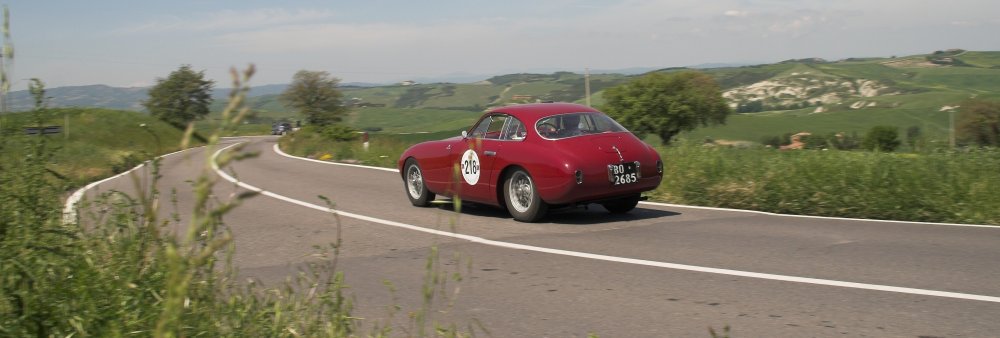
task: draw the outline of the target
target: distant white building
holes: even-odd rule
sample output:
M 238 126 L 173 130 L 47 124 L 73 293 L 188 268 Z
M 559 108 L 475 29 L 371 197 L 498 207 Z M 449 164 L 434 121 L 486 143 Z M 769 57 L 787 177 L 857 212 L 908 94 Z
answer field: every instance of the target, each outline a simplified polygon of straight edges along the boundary
M 400 85 L 405 86 L 410 86 L 415 85 L 418 83 L 416 82 L 411 80 L 401 81 Z

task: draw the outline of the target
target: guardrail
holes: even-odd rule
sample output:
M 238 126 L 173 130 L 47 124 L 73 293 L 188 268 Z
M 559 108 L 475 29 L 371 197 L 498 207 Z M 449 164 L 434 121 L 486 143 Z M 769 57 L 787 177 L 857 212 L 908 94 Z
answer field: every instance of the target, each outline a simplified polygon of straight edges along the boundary
M 57 134 L 62 132 L 62 126 L 55 125 L 57 126 L 33 127 L 25 127 L 25 134 L 29 135 L 48 134 Z

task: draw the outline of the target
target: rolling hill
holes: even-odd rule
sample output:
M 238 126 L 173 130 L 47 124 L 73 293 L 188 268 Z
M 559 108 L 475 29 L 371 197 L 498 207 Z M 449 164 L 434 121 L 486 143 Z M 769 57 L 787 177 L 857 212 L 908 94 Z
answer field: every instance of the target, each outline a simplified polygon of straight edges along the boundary
M 885 58 L 856 58 L 834 61 L 811 58 L 761 65 L 698 69 L 716 78 L 735 113 L 725 125 L 700 129 L 684 134 L 685 138 L 697 140 L 705 138 L 758 141 L 763 137 L 803 131 L 816 133 L 851 132 L 862 133 L 874 125 L 893 125 L 904 129 L 916 127 L 929 139 L 944 139 L 948 129 L 947 107 L 959 106 L 963 100 L 974 97 L 992 99 L 1000 98 L 1000 52 L 979 52 L 959 50 L 946 50 L 923 55 Z M 480 112 L 491 107 L 527 102 L 548 101 L 584 102 L 585 75 L 568 72 L 556 72 L 551 74 L 508 74 L 470 83 L 413 83 L 378 86 L 342 86 L 346 102 L 355 107 L 346 121 L 356 127 L 387 132 L 432 132 L 455 129 L 473 122 Z M 146 89 L 118 89 L 102 86 L 50 89 L 51 106 L 91 106 L 138 110 Z M 268 85 L 251 90 L 250 104 L 258 116 L 253 121 L 259 123 L 299 119 L 276 99 L 283 85 Z M 603 89 L 621 84 L 638 75 L 614 74 L 591 74 L 592 105 L 601 106 Z M 654 70 L 658 72 L 690 71 L 690 67 Z M 20 101 L 18 93 L 11 93 L 16 107 Z M 221 110 L 223 100 L 218 100 L 213 110 Z M 225 90 L 218 90 L 217 97 L 224 97 Z

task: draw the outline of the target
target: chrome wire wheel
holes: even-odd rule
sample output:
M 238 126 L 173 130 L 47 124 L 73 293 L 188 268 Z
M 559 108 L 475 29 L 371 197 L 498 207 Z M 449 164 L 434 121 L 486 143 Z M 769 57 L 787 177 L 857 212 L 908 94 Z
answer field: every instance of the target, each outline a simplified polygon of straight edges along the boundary
M 517 211 L 523 213 L 528 211 L 531 206 L 534 196 L 533 184 L 530 177 L 523 172 L 518 171 L 512 176 L 508 193 L 511 196 L 510 201 L 512 207 Z
M 544 217 L 548 209 L 548 205 L 542 199 L 532 178 L 528 172 L 520 168 L 513 168 L 509 174 L 505 176 L 503 192 L 505 205 L 508 210 L 515 220 L 522 222 L 535 222 Z
M 415 159 L 410 158 L 405 163 L 402 176 L 404 183 L 404 189 L 409 200 L 414 206 L 423 207 L 428 207 L 435 198 L 435 194 L 430 191 L 425 183 L 420 167 Z
M 414 199 L 420 199 L 424 193 L 423 178 L 420 170 L 418 166 L 414 165 L 409 165 L 407 171 L 406 176 L 407 188 L 409 195 Z

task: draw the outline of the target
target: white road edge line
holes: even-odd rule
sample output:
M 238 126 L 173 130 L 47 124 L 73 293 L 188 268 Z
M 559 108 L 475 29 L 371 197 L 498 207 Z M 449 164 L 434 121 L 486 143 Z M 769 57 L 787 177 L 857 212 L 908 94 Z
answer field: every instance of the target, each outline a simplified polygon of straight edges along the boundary
M 151 161 L 146 161 L 141 163 L 129 170 L 113 176 L 89 184 L 77 190 L 69 196 L 64 204 L 63 217 L 63 223 L 66 224 L 77 221 L 76 206 L 87 191 L 105 182 L 127 175 L 144 167 L 144 166 Z M 164 158 L 193 149 L 202 148 L 202 146 L 179 150 L 174 152 L 159 156 L 156 158 Z M 259 138 L 268 136 L 236 136 L 234 137 L 222 137 L 222 139 Z
M 930 296 L 1000 303 L 1000 297 L 931 290 L 861 283 L 762 273 L 671 263 L 604 255 L 548 248 L 491 240 L 479 237 L 425 228 L 417 226 L 338 210 L 294 199 L 258 188 L 238 180 L 218 168 L 214 160 L 217 155 L 236 144 L 218 150 L 213 156 L 212 167 L 221 177 L 246 189 L 257 192 L 263 195 L 301 206 L 324 212 L 332 213 L 364 221 L 468 241 L 491 246 L 597 260 L 663 268 L 761 279 L 830 286 Z
M 105 182 L 119 178 L 123 176 L 128 175 L 146 166 L 151 161 L 144 161 L 131 169 L 110 177 L 89 184 L 77 190 L 68 197 L 64 205 L 63 216 L 63 224 L 74 223 L 77 219 L 76 206 L 87 191 Z M 188 148 L 160 156 L 156 158 L 163 158 L 195 148 Z

